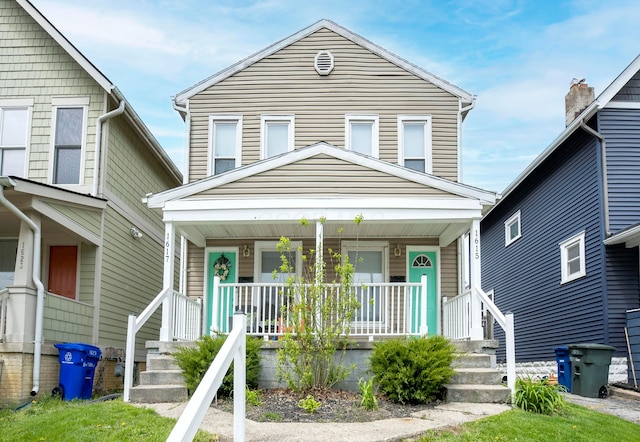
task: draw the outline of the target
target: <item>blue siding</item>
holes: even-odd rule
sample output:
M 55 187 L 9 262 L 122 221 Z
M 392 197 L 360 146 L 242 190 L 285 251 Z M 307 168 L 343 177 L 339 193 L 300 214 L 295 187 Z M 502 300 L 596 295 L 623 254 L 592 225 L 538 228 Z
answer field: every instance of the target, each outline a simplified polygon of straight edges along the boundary
M 594 138 L 578 130 L 481 222 L 483 289 L 495 291 L 496 304 L 503 312 L 511 311 L 515 314 L 516 334 L 516 361 L 548 360 L 554 358 L 553 347 L 578 341 L 604 342 L 605 317 L 602 284 L 603 275 L 601 213 L 599 190 L 597 145 Z M 584 230 L 586 234 L 586 277 L 561 285 L 560 249 L 559 243 Z M 506 248 L 504 244 L 504 221 L 517 210 L 521 210 L 522 237 Z M 504 340 L 498 326 L 496 336 L 503 344 Z M 503 359 L 504 351 L 497 356 Z
M 605 109 L 599 112 L 599 125 L 601 134 L 605 137 L 606 143 L 607 167 L 609 194 L 610 220 L 612 233 L 618 232 L 629 226 L 640 222 L 640 110 L 634 109 Z

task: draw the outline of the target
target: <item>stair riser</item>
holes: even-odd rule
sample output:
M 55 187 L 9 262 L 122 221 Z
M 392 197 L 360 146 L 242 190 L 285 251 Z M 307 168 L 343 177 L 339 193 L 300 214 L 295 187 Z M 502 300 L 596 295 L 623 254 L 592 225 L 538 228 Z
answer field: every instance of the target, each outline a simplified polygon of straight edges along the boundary
M 454 361 L 452 365 L 455 368 L 492 368 L 491 359 L 489 355 L 484 355 L 477 354 L 473 355 L 464 355 L 457 357 Z
M 510 394 L 510 390 L 504 388 L 497 390 L 454 389 L 456 390 L 448 389 L 447 392 L 447 402 L 489 403 L 504 403 L 508 402 Z
M 147 370 L 152 371 L 175 370 L 180 370 L 178 365 L 174 359 L 170 357 L 157 357 L 153 358 L 149 358 L 147 366 Z
M 185 383 L 183 374 L 179 371 L 146 371 L 140 373 L 140 384 L 143 385 L 184 385 Z
M 500 372 L 478 373 L 470 373 L 461 371 L 453 375 L 449 382 L 452 384 L 476 384 L 493 385 L 497 385 L 501 384 L 502 379 L 502 375 Z
M 174 402 L 180 402 L 187 401 L 188 397 L 186 387 L 165 386 L 165 385 L 154 388 L 147 387 L 143 388 L 135 387 L 130 390 L 130 401 L 136 403 L 151 403 Z

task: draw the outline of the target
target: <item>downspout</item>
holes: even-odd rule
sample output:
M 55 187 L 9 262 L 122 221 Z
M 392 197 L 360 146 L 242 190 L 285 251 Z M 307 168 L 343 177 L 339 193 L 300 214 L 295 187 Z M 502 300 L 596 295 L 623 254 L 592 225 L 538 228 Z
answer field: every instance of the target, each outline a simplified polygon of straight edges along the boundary
M 604 221 L 605 235 L 607 238 L 611 236 L 609 214 L 608 191 L 607 166 L 606 155 L 606 147 L 605 138 L 599 133 L 590 127 L 586 125 L 583 118 L 580 122 L 580 127 L 585 131 L 596 138 L 600 141 L 601 149 L 602 186 L 603 192 L 603 203 Z
M 98 117 L 96 124 L 96 139 L 95 144 L 94 167 L 94 171 L 93 175 L 94 179 L 91 196 L 98 197 L 98 184 L 100 180 L 99 174 L 101 169 L 99 167 L 101 160 L 101 152 L 102 124 L 107 120 L 123 113 L 125 109 L 125 101 L 121 99 L 119 107 Z
M 461 162 L 462 154 L 462 130 L 463 114 L 471 110 L 475 107 L 476 98 L 475 94 L 472 98 L 472 103 L 465 107 L 459 107 L 457 124 L 458 132 L 457 161 L 458 173 L 458 182 L 462 182 L 462 160 Z
M 187 100 L 187 106 L 183 107 L 176 104 L 175 97 L 172 97 L 172 103 L 173 109 L 180 113 L 185 115 L 185 124 L 186 145 L 183 157 L 183 184 L 187 184 L 189 181 L 189 154 L 190 132 L 190 112 Z
M 33 221 L 22 212 L 5 197 L 4 192 L 4 187 L 14 187 L 16 183 L 7 177 L 0 177 L 0 203 L 6 207 L 11 212 L 24 222 L 27 223 L 32 230 L 34 235 L 33 252 L 33 261 L 32 278 L 37 290 L 36 316 L 35 327 L 34 353 L 33 370 L 33 386 L 30 395 L 34 396 L 38 393 L 40 386 L 40 373 L 42 346 L 43 328 L 44 296 L 44 287 L 40 277 L 41 237 L 41 230 Z

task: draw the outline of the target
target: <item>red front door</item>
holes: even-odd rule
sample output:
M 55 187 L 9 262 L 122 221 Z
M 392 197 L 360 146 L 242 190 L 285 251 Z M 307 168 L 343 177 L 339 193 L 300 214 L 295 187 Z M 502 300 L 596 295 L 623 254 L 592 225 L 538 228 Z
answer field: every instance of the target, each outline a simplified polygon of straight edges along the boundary
M 48 285 L 48 291 L 75 300 L 76 296 L 77 266 L 77 246 L 50 246 L 49 272 Z

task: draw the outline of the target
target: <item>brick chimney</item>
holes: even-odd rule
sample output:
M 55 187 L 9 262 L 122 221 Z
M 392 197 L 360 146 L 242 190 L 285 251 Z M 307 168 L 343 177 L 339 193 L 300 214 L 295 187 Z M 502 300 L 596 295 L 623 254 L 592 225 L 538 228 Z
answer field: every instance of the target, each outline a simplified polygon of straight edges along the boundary
M 573 78 L 569 91 L 565 97 L 565 112 L 566 110 L 565 118 L 566 126 L 569 126 L 581 112 L 595 100 L 594 88 L 588 86 L 584 79 L 580 79 Z

